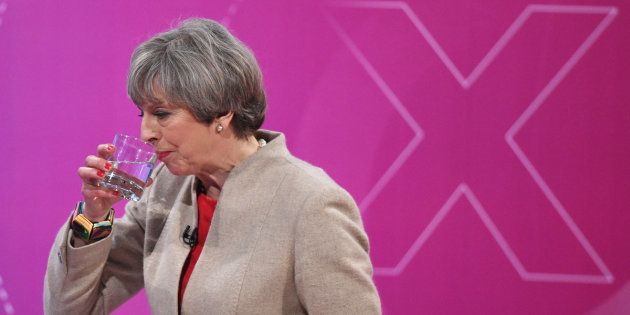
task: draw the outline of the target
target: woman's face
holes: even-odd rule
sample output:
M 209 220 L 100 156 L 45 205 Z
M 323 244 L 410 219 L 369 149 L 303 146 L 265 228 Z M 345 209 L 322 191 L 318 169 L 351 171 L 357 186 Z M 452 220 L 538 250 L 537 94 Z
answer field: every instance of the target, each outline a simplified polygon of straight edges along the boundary
M 196 175 L 203 171 L 214 171 L 216 158 L 216 144 L 221 138 L 215 131 L 215 124 L 208 124 L 200 122 L 187 110 L 167 103 L 161 104 L 146 104 L 141 107 L 142 112 L 141 135 L 142 139 L 153 144 L 158 157 L 174 175 Z

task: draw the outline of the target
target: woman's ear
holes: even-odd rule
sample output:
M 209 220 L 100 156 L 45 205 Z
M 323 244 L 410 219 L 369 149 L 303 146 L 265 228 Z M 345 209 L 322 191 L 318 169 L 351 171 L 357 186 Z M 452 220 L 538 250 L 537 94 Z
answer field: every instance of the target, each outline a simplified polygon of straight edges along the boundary
M 233 112 L 228 112 L 228 113 L 222 116 L 216 118 L 214 122 L 215 122 L 216 126 L 215 125 L 215 130 L 217 133 L 221 133 L 230 126 L 231 121 L 233 117 Z
M 228 113 L 222 116 L 218 117 L 217 118 L 218 123 L 222 124 L 224 127 L 228 127 L 230 124 L 233 117 L 234 112 L 228 112 Z

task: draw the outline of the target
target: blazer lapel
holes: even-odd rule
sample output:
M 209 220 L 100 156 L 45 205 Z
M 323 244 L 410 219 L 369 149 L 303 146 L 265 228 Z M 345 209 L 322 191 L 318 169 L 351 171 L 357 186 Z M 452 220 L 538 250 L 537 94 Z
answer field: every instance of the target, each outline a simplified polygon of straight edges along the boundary
M 277 189 L 284 178 L 283 176 L 275 177 L 275 182 L 259 181 L 261 173 L 267 171 L 277 154 L 283 154 L 283 150 L 274 150 L 273 146 L 266 146 L 240 164 L 233 170 L 223 186 L 213 218 L 208 236 L 199 260 L 191 276 L 185 294 L 182 312 L 192 314 L 209 312 L 220 314 L 236 314 L 241 287 L 253 254 L 263 229 Z M 286 149 L 283 142 L 279 141 L 280 147 Z
M 178 196 L 171 199 L 181 201 L 172 205 L 166 221 L 155 247 L 154 251 L 145 258 L 145 285 L 152 308 L 152 312 L 156 314 L 178 314 L 178 294 L 181 271 L 184 263 L 190 251 L 190 246 L 183 242 L 182 235 L 187 224 L 193 227 L 197 225 L 197 207 L 196 200 L 192 197 L 194 192 L 193 177 L 184 183 L 180 190 L 172 192 Z M 155 207 L 165 206 L 170 207 L 157 202 Z

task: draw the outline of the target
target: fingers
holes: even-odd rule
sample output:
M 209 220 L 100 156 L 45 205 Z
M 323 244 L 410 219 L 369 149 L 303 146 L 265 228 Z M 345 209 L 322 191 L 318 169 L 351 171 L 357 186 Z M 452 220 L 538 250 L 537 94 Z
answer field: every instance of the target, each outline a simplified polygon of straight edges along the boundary
M 112 144 L 101 144 L 97 146 L 97 151 L 100 158 L 106 159 L 112 155 L 114 153 L 115 149 L 114 145 Z
M 98 186 L 98 182 L 105 176 L 105 172 L 102 170 L 84 166 L 85 167 L 80 167 L 77 172 L 79 176 L 83 181 L 85 183 L 94 186 Z
M 84 183 L 82 191 L 86 196 L 97 197 L 118 197 L 119 193 L 120 192 L 107 190 L 104 188 L 100 187 L 99 182 L 105 175 L 105 172 L 101 170 L 85 166 L 87 167 L 80 167 L 78 170 L 78 176 L 82 179 Z M 97 193 L 97 191 L 105 192 L 105 194 Z
M 85 211 L 90 213 L 93 218 L 99 218 L 107 212 L 113 204 L 119 201 L 121 197 L 119 192 L 107 189 L 99 185 L 99 182 L 105 177 L 107 172 L 112 170 L 113 164 L 106 159 L 113 155 L 115 149 L 112 144 L 102 144 L 97 147 L 97 155 L 91 155 L 85 158 L 85 165 L 78 168 L 77 172 L 83 183 L 81 190 L 86 203 L 86 207 Z
M 84 184 L 81 191 L 83 195 L 85 200 L 97 198 L 104 198 L 111 199 L 113 203 L 120 198 L 120 194 L 118 191 L 114 191 L 108 190 L 102 187 L 100 187 L 86 183 Z
M 104 178 L 106 173 L 112 169 L 112 163 L 106 160 L 102 157 L 110 154 L 107 152 L 113 152 L 113 147 L 109 145 L 106 144 L 98 146 L 99 156 L 89 155 L 85 160 L 85 166 L 79 167 L 77 173 L 83 182 L 82 193 L 86 199 L 93 198 L 118 198 L 119 192 L 108 190 L 102 187 L 99 187 L 99 181 Z
M 111 170 L 112 168 L 112 163 L 101 157 L 93 156 L 95 155 L 91 155 L 87 157 L 86 156 L 85 165 L 85 166 L 99 170 L 103 172 L 107 172 Z

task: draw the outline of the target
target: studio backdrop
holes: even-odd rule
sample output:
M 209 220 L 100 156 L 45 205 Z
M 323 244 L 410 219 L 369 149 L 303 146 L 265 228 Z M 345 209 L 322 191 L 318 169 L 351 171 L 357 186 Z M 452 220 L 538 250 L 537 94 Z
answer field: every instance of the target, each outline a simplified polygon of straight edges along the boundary
M 463 1 L 280 1 L 258 0 L 170 1 L 0 0 L 0 314 L 41 314 L 42 291 L 48 253 L 56 233 L 82 195 L 76 170 L 99 143 L 109 142 L 116 132 L 139 134 L 140 114 L 126 94 L 126 75 L 134 46 L 190 16 L 218 19 L 255 52 L 263 71 L 268 99 L 268 113 L 264 128 L 285 132 L 291 152 L 323 168 L 357 199 L 369 238 L 375 278 L 385 314 L 630 314 L 630 3 L 621 0 Z M 143 291 L 115 312 L 120 315 L 149 313 Z

